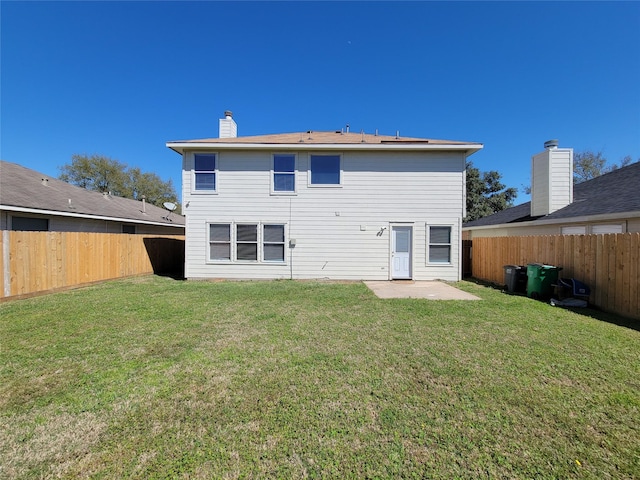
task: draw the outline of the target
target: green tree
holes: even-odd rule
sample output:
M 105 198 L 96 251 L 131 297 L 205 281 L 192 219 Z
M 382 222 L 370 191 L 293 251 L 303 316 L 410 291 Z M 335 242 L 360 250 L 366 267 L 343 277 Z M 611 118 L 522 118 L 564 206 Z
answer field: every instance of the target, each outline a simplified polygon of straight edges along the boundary
M 501 175 L 498 171 L 481 172 L 468 160 L 466 164 L 466 190 L 467 196 L 466 200 L 467 214 L 464 220 L 465 222 L 475 220 L 484 217 L 513 206 L 513 201 L 517 195 L 517 189 L 513 188 L 507 188 L 501 181 Z
M 140 200 L 144 196 L 149 203 L 162 207 L 164 202 L 170 202 L 177 203 L 177 196 L 171 180 L 165 182 L 155 173 L 142 172 L 138 167 L 129 168 L 126 164 L 102 155 L 88 155 L 73 154 L 71 163 L 60 167 L 61 172 L 60 179 L 69 183 L 91 190 L 102 192 L 108 192 L 113 195 Z
M 627 155 L 620 162 L 620 164 L 609 164 L 601 151 L 596 152 L 586 151 L 578 152 L 574 154 L 574 184 L 583 182 L 597 177 L 601 175 L 612 171 L 618 168 L 624 167 L 632 162 L 631 156 Z

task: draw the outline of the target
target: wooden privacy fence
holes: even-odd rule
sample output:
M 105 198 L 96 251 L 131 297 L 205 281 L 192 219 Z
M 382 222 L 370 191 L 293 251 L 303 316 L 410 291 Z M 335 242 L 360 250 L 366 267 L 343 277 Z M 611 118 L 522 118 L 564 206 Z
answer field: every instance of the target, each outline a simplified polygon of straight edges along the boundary
M 590 303 L 602 309 L 633 318 L 640 318 L 640 233 L 625 233 L 623 234 L 591 235 L 574 235 L 474 238 L 472 242 L 472 271 L 475 278 L 499 284 L 504 284 L 504 265 L 526 265 L 530 263 L 541 263 L 562 267 L 560 278 L 574 278 L 587 284 L 591 288 Z
M 39 232 L 3 231 L 0 240 L 1 245 L 0 266 L 1 297 L 10 297 L 67 288 L 104 280 L 151 273 L 170 273 L 181 274 L 184 263 L 184 236 L 137 235 L 75 232 Z

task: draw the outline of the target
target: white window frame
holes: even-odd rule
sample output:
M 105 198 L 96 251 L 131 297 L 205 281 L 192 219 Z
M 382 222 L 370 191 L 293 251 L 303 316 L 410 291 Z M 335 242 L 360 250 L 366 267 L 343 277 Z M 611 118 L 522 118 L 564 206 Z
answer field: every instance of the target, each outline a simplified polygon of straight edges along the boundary
M 426 261 L 427 265 L 436 266 L 450 266 L 454 265 L 453 259 L 454 245 L 454 225 L 450 224 L 445 224 L 436 223 L 432 224 L 426 224 Z M 433 262 L 430 258 L 430 250 L 431 246 L 442 246 L 447 244 L 449 248 L 449 262 Z M 431 228 L 439 228 L 437 227 L 449 228 L 449 243 L 432 243 L 431 238 Z
M 195 152 L 192 154 L 191 163 L 192 193 L 200 195 L 213 195 L 218 193 L 219 183 L 219 154 L 216 152 Z M 196 189 L 196 177 L 198 173 L 214 173 L 214 189 Z M 199 155 L 215 156 L 215 166 L 214 170 L 208 170 L 196 171 L 195 166 L 196 158 Z
M 231 264 L 282 265 L 287 265 L 287 251 L 288 223 L 280 221 L 271 221 L 253 222 L 249 221 L 235 222 L 226 222 L 210 221 L 205 223 L 207 243 L 206 241 L 205 264 L 222 264 L 227 265 Z M 257 256 L 256 260 L 239 260 L 237 257 L 238 246 L 237 231 L 237 225 L 255 225 L 257 229 Z M 284 238 L 282 242 L 267 242 L 270 244 L 283 244 L 283 260 L 265 260 L 264 255 L 264 247 L 265 243 L 264 227 L 272 225 L 282 226 L 284 231 Z M 230 259 L 211 259 L 211 247 L 212 241 L 210 235 L 210 225 L 224 225 L 229 227 L 230 235 L 228 242 L 216 242 L 219 243 L 229 243 Z M 256 243 L 254 242 L 245 242 L 248 243 Z
M 270 176 L 271 182 L 271 191 L 270 189 L 272 195 L 297 195 L 297 188 L 298 178 L 297 180 L 298 162 L 297 155 L 294 153 L 272 153 Z M 275 174 L 282 174 L 291 175 L 293 178 L 294 186 L 293 190 L 275 190 Z M 275 168 L 275 158 L 280 156 L 284 156 L 293 157 L 294 165 L 293 172 L 287 172 L 277 171 Z
M 261 234 L 261 261 L 268 264 L 281 264 L 286 263 L 287 241 L 286 243 L 287 235 L 287 228 L 286 224 L 282 223 L 275 223 L 264 222 L 260 224 L 261 226 L 260 232 Z M 265 237 L 264 232 L 266 226 L 283 226 L 283 236 L 282 241 L 275 242 L 271 241 L 267 242 Z M 265 257 L 265 245 L 283 245 L 283 256 L 282 260 L 267 260 Z
M 206 257 L 207 263 L 222 264 L 228 264 L 232 262 L 234 257 L 233 248 L 233 224 L 225 222 L 206 222 L 206 229 L 207 240 L 206 244 L 207 246 Z M 229 227 L 229 241 L 211 241 L 211 234 L 210 225 L 224 225 Z M 211 259 L 211 243 L 225 244 L 229 243 L 229 259 Z
M 309 155 L 308 162 L 308 186 L 312 188 L 341 188 L 343 185 L 343 157 L 342 153 L 332 152 L 324 152 L 320 154 L 315 153 Z M 339 161 L 339 182 L 336 184 L 328 184 L 312 183 L 312 161 L 313 157 L 338 157 Z
M 233 231 L 235 237 L 232 244 L 233 244 L 235 252 L 234 261 L 237 263 L 258 263 L 260 259 L 260 230 L 261 230 L 259 222 L 235 222 L 233 225 Z M 239 244 L 256 244 L 256 254 L 255 259 L 239 259 L 238 254 Z M 237 229 L 241 226 L 250 226 L 255 227 L 255 241 L 247 241 L 243 240 L 241 242 L 238 238 L 238 234 Z

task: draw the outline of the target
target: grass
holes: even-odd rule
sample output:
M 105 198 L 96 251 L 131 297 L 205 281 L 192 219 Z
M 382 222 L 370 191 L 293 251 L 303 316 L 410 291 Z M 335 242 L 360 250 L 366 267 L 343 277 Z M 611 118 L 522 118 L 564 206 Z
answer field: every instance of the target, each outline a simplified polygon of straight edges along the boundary
M 364 285 L 315 282 L 181 282 L 159 277 L 145 277 L 111 282 L 75 291 L 0 304 L 0 478 L 289 478 L 640 478 L 640 332 L 609 316 L 608 322 L 467 282 L 458 285 L 484 301 L 378 300 Z

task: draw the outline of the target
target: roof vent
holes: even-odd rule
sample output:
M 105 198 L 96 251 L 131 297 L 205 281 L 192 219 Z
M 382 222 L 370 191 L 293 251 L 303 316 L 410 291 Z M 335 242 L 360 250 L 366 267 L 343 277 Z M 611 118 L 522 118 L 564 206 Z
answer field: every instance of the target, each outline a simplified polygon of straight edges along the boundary
M 47 186 L 48 186 L 49 179 L 47 178 L 43 178 L 41 179 L 42 185 Z
M 544 148 L 547 149 L 555 149 L 557 148 L 559 144 L 559 140 L 555 139 L 551 139 L 553 140 L 549 140 L 544 143 Z

